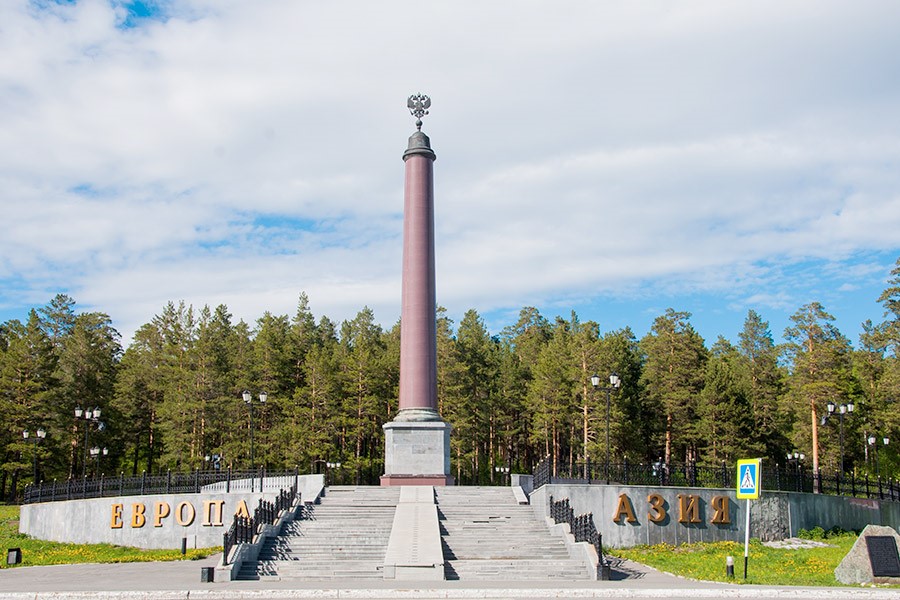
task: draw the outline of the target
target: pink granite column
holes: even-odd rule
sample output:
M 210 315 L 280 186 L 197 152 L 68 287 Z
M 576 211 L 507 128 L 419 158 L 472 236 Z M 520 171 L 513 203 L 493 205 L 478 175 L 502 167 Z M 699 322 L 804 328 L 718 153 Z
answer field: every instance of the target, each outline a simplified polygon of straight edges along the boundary
M 437 410 L 436 319 L 434 230 L 433 163 L 436 157 L 430 146 L 430 141 L 424 133 L 418 131 L 409 138 L 409 146 L 403 157 L 405 164 L 404 232 L 402 282 L 400 379 L 398 421 L 423 421 L 440 420 Z
M 383 486 L 406 485 L 453 485 L 454 479 L 450 474 L 450 443 L 451 425 L 442 420 L 437 410 L 437 374 L 433 164 L 436 157 L 430 146 L 430 140 L 421 130 L 421 117 L 428 113 L 431 99 L 420 94 L 408 98 L 409 111 L 416 117 L 417 132 L 410 136 L 407 151 L 402 155 L 405 163 L 404 218 L 401 314 L 401 343 L 399 397 L 399 410 L 393 421 L 384 424 L 385 440 L 385 469 L 380 481 Z

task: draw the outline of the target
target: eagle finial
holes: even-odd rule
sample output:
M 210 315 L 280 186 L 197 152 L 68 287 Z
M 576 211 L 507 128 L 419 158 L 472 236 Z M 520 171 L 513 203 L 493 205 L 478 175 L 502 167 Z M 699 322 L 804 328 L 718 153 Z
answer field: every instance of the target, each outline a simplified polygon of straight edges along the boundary
M 422 117 L 429 114 L 428 110 L 431 105 L 431 101 L 428 96 L 420 93 L 420 94 L 409 95 L 407 105 L 411 113 L 416 119 L 417 130 L 421 131 L 422 123 Z

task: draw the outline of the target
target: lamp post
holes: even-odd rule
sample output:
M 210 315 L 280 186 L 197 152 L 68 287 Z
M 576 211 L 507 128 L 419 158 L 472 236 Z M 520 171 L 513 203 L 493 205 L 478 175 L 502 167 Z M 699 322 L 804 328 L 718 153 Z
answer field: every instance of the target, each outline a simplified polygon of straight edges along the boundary
M 254 438 L 253 407 L 253 400 L 251 392 L 245 390 L 242 394 L 243 400 L 249 407 L 250 444 L 250 453 L 251 471 L 255 471 Z M 267 400 L 267 392 L 261 392 L 258 396 L 260 404 L 265 404 Z
M 206 464 L 206 469 L 209 470 L 211 464 L 213 471 L 219 471 L 221 467 L 221 455 L 217 453 L 205 455 L 204 460 Z
M 106 425 L 100 419 L 101 413 L 101 409 L 98 407 L 83 410 L 79 407 L 75 407 L 74 413 L 76 420 L 83 419 L 85 431 L 84 438 L 83 477 L 86 479 L 88 458 L 88 439 L 90 426 L 94 423 L 97 427 L 98 431 L 103 431 Z
M 595 374 L 591 376 L 591 382 L 594 389 L 603 389 L 606 393 L 606 454 L 605 477 L 607 485 L 610 483 L 609 471 L 610 461 L 610 404 L 611 392 L 619 389 L 621 385 L 621 380 L 617 374 L 614 372 L 609 375 L 609 386 L 603 388 L 599 388 L 600 382 L 600 376 Z M 584 445 L 585 462 L 587 460 L 587 410 L 585 406 Z
M 867 440 L 869 445 L 872 446 L 874 454 L 874 464 L 876 477 L 880 477 L 880 474 L 878 464 L 878 450 L 877 439 L 874 435 L 870 435 Z M 890 441 L 888 437 L 883 437 L 882 440 L 884 446 L 888 446 Z
M 836 408 L 838 409 L 840 440 L 840 466 L 839 477 L 843 480 L 844 470 L 844 417 L 854 411 L 854 404 L 850 402 L 846 404 L 841 404 L 838 408 L 833 401 L 828 401 L 827 406 L 828 414 L 823 419 L 823 423 L 828 421 L 829 418 L 835 414 Z
M 805 458 L 805 454 L 795 450 L 795 451 L 787 453 L 787 459 L 789 464 L 794 464 L 795 467 L 798 473 L 802 462 Z
M 510 471 L 510 466 L 504 466 L 496 465 L 493 470 L 500 475 L 501 479 L 501 486 L 504 478 L 509 475 Z
M 795 450 L 792 452 L 787 452 L 787 460 L 788 464 L 793 464 L 795 467 L 796 481 L 797 479 L 796 487 L 798 492 L 802 491 L 801 461 L 805 460 L 805 454 Z
M 96 460 L 96 473 L 99 474 L 100 472 L 99 464 L 101 454 L 104 457 L 108 456 L 108 448 L 105 447 L 101 448 L 97 446 L 90 448 L 90 456 Z
M 332 462 L 326 461 L 326 480 L 328 480 L 328 474 L 331 469 L 338 469 L 342 466 L 342 462 Z
M 33 483 L 37 485 L 37 444 L 46 437 L 46 431 L 42 428 L 38 428 L 35 433 L 35 436 L 31 438 L 32 442 L 33 468 Z M 29 430 L 23 430 L 23 439 L 28 440 L 30 436 Z

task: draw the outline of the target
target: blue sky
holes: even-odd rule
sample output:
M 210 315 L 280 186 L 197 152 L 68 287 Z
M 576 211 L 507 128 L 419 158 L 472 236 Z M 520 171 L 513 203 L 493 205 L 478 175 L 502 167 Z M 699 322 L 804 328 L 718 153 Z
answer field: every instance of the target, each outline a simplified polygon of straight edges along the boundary
M 79 309 L 106 311 L 127 340 L 170 300 L 230 307 L 235 318 L 252 322 L 266 311 L 292 315 L 301 290 L 309 295 L 313 313 L 342 321 L 368 305 L 386 327 L 399 318 L 403 153 L 415 122 L 404 107 L 409 93 L 427 92 L 434 102 L 424 127 L 439 158 L 435 164 L 438 300 L 456 321 L 475 307 L 494 332 L 513 322 L 522 306 L 537 306 L 548 319 L 576 310 L 582 320 L 596 320 L 604 331 L 629 326 L 641 336 L 668 307 L 693 313 L 692 322 L 711 345 L 719 334 L 735 340 L 749 308 L 768 320 L 777 340 L 800 305 L 820 301 L 854 342 L 864 319 L 882 320 L 882 308 L 876 301 L 900 252 L 900 4 L 888 1 L 836 2 L 474 2 L 411 4 L 407 2 L 310 2 L 294 0 L 69 1 L 13 0 L 0 4 L 0 192 L 5 233 L 0 239 L 0 321 L 21 317 L 63 291 L 76 299 Z

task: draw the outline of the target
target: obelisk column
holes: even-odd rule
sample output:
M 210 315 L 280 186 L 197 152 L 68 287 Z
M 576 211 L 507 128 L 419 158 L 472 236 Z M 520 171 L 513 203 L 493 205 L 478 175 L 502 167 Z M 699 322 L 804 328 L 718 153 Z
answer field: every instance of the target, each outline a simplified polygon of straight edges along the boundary
M 449 472 L 449 442 L 450 426 L 442 420 L 437 410 L 436 307 L 435 280 L 433 163 L 436 158 L 427 135 L 421 131 L 422 117 L 427 114 L 431 103 L 427 96 L 415 95 L 408 98 L 408 107 L 416 119 L 417 130 L 409 139 L 408 147 L 403 156 L 405 169 L 402 287 L 401 306 L 401 337 L 399 411 L 394 421 L 385 424 L 385 474 L 382 478 L 382 485 L 408 485 L 412 484 L 445 485 L 452 482 Z
M 436 158 L 427 135 L 421 132 L 421 117 L 416 121 L 417 131 L 409 139 L 408 149 L 403 155 L 405 170 L 402 287 L 401 310 L 401 347 L 400 351 L 399 420 L 438 420 L 437 406 L 436 345 L 436 324 L 434 229 L 433 163 Z

